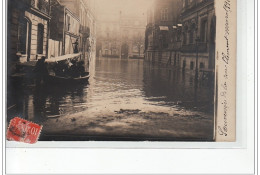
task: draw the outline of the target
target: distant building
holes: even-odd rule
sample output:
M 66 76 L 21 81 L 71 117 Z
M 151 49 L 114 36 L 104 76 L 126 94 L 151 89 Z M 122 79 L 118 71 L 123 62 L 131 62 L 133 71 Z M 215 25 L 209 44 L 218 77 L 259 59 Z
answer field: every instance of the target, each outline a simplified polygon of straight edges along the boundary
M 48 23 L 50 19 L 49 8 L 50 10 L 49 1 L 47 0 L 8 0 L 8 36 L 7 40 L 8 44 L 7 46 L 8 50 L 7 52 L 9 69 L 13 69 L 14 63 L 19 62 L 24 62 L 36 60 L 42 56 L 47 56 L 48 44 Z M 9 72 L 13 70 L 9 70 Z
M 98 18 L 98 22 L 97 31 L 98 34 L 97 39 L 98 37 L 97 46 L 97 54 L 98 56 L 109 57 L 120 57 L 120 27 L 119 18 L 118 14 L 100 14 Z
M 149 61 L 154 63 L 172 65 L 176 65 L 180 58 L 181 34 L 181 22 L 180 17 L 182 6 L 182 0 L 155 0 L 153 4 L 148 11 L 147 19 L 147 23 L 145 35 L 145 59 Z
M 120 40 L 121 46 L 120 50 L 120 54 L 121 58 L 142 57 L 144 56 L 145 38 L 146 17 L 144 13 L 139 16 L 133 16 L 125 14 L 124 15 L 121 11 L 120 14 L 120 35 L 121 33 Z
M 214 4 L 214 0 L 183 0 L 183 8 L 181 16 L 182 26 L 182 42 L 181 67 L 192 72 L 196 71 L 196 67 L 199 69 L 213 72 L 215 68 L 215 47 L 216 25 L 216 21 Z
M 136 16 L 125 14 L 122 12 L 118 12 L 116 13 L 112 13 L 106 14 L 108 13 L 99 14 L 98 21 L 98 25 L 97 30 L 98 34 L 97 49 L 98 47 L 97 54 L 98 56 L 109 57 L 118 57 L 122 58 L 137 57 L 143 57 L 144 53 L 144 44 L 146 20 L 145 14 L 141 14 L 141 16 Z

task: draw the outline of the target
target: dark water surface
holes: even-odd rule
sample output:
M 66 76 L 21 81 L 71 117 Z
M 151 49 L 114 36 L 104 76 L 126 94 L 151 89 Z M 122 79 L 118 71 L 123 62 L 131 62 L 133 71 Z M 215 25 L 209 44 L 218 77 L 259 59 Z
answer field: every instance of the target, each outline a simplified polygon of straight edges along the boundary
M 142 60 L 135 59 L 121 60 L 117 58 L 97 58 L 94 67 L 90 73 L 91 77 L 88 84 L 80 85 L 73 84 L 66 86 L 62 85 L 48 84 L 46 86 L 36 87 L 33 84 L 29 85 L 23 81 L 16 80 L 9 86 L 8 93 L 8 118 L 9 120 L 15 116 L 19 116 L 43 125 L 41 140 L 152 140 L 213 140 L 213 105 L 214 93 L 213 88 L 206 83 L 200 82 L 197 89 L 195 88 L 194 81 L 194 77 L 192 73 L 179 71 L 163 67 L 154 66 L 146 63 Z

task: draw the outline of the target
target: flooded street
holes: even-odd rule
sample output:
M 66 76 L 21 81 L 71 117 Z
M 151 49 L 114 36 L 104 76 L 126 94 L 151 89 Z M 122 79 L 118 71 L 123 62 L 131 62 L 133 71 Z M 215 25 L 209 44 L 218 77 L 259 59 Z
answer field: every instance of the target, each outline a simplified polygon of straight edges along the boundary
M 199 84 L 198 88 L 194 88 L 194 77 L 184 72 L 162 67 L 154 66 L 147 63 L 140 59 L 99 58 L 97 58 L 95 64 L 95 70 L 92 70 L 88 85 L 72 85 L 68 87 L 54 85 L 50 84 L 40 87 L 20 86 L 12 91 L 11 97 L 15 100 L 8 104 L 15 104 L 8 112 L 8 117 L 12 118 L 15 115 L 35 122 L 43 125 L 43 129 L 41 135 L 40 140 L 167 140 L 196 140 L 200 141 L 204 140 L 213 141 L 213 89 L 204 84 Z

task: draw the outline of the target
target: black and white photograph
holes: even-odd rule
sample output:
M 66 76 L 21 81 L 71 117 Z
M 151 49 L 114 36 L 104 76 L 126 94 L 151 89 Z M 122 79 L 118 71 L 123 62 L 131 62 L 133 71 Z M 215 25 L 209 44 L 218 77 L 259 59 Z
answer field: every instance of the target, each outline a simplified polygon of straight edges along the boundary
M 216 104 L 218 91 L 216 77 L 216 50 L 217 18 L 215 10 L 215 0 L 7 0 L 7 96 L 7 124 L 16 117 L 41 125 L 42 129 L 38 141 L 207 141 L 212 142 L 216 141 L 215 133 L 216 129 L 215 123 L 217 115 Z

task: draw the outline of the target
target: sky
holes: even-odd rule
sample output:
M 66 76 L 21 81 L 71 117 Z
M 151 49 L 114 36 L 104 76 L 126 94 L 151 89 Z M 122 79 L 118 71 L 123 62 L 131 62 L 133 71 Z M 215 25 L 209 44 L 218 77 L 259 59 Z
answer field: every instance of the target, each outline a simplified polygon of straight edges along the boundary
M 97 6 L 97 16 L 100 14 L 119 14 L 121 10 L 123 14 L 132 15 L 142 15 L 142 14 L 147 12 L 148 7 L 152 4 L 153 0 L 96 0 Z

